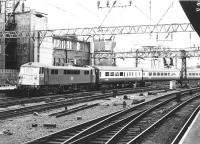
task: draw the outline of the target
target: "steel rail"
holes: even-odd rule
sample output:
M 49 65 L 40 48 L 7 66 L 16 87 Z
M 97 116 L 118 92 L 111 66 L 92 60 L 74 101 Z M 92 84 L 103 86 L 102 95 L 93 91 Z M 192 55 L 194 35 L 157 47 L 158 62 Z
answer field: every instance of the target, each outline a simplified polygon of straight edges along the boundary
M 168 118 L 174 114 L 174 113 L 188 104 L 197 98 L 200 98 L 200 95 L 198 95 L 193 97 L 192 97 L 187 100 L 179 105 L 177 106 L 169 112 L 156 122 L 147 129 L 144 131 L 139 135 L 127 143 L 128 144 L 134 144 L 139 142 L 140 141 L 141 143 L 141 138 L 146 136 L 146 134 L 148 134 L 151 130 L 151 134 L 153 130 L 154 129 L 160 126 L 162 122 L 168 119 L 166 118 Z
M 178 144 L 187 130 L 188 130 L 188 128 L 191 124 L 197 115 L 200 110 L 200 104 L 194 111 L 185 124 L 177 135 L 174 139 L 172 143 L 170 144 Z

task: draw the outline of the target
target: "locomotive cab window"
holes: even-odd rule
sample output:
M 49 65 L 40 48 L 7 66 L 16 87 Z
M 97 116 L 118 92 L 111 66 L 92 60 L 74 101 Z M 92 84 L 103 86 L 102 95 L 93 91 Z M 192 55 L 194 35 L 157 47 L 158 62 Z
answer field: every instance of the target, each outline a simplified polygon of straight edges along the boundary
M 44 68 L 42 66 L 39 71 L 39 74 L 44 74 Z

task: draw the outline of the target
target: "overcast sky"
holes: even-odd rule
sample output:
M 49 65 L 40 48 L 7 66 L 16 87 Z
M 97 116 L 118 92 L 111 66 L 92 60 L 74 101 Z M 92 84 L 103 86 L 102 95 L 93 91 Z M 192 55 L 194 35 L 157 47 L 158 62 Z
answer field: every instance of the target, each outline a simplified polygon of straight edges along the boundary
M 49 29 L 60 28 L 79 27 L 98 26 L 102 24 L 102 26 L 125 25 L 146 24 L 150 24 L 150 0 L 132 0 L 132 6 L 124 8 L 113 8 L 107 17 L 103 23 L 103 21 L 109 10 L 108 8 L 104 9 L 97 9 L 97 0 L 26 0 L 26 5 L 41 12 L 47 13 L 49 20 Z M 151 0 L 151 19 L 152 17 L 151 24 L 166 23 L 179 23 L 188 22 L 188 21 L 177 0 Z M 116 5 L 129 5 L 129 0 L 117 0 Z M 106 6 L 107 0 L 100 0 L 100 6 Z M 162 17 L 168 8 L 169 9 L 165 16 Z M 114 0 L 109 0 L 111 6 Z
M 99 9 L 97 7 L 97 0 L 26 0 L 26 6 L 30 7 L 31 9 L 48 14 L 48 23 L 49 29 L 75 28 L 80 27 L 87 27 L 110 26 L 137 25 L 158 24 L 183 23 L 189 23 L 187 18 L 180 5 L 178 0 L 137 0 L 132 0 L 132 6 L 124 8 L 114 8 L 110 10 L 109 8 Z M 199 42 L 200 42 L 199 36 L 194 32 L 192 33 L 173 33 L 173 38 L 166 41 L 156 41 L 156 35 L 154 34 L 150 38 L 149 34 L 139 35 L 126 35 L 116 36 L 115 40 L 117 43 L 115 50 L 118 51 L 128 51 L 137 49 L 144 45 L 163 45 L 164 47 L 181 48 L 196 46 L 200 46 Z M 116 5 L 129 5 L 129 0 L 117 0 Z M 100 0 L 100 6 L 105 8 L 107 0 Z M 161 39 L 166 37 L 166 33 L 162 35 L 158 35 Z M 111 6 L 114 0 L 109 0 Z M 151 1 L 151 11 L 150 8 L 150 1 Z

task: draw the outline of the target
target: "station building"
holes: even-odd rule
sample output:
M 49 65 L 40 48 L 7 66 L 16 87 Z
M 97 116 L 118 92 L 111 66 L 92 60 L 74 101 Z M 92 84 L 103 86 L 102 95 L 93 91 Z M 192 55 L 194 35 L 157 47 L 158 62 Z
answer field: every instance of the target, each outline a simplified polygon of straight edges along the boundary
M 1 8 L 0 11 L 0 28 L 2 32 L 7 31 L 13 31 L 26 32 L 31 33 L 31 36 L 24 37 L 10 38 L 0 37 L 0 71 L 1 75 L 0 80 L 0 85 L 7 83 L 16 83 L 18 72 L 21 65 L 28 62 L 40 62 L 52 65 L 64 65 L 70 63 L 77 65 L 90 65 L 90 43 L 85 41 L 78 40 L 76 36 L 65 36 L 67 35 L 48 37 L 36 37 L 37 33 L 33 31 L 40 30 L 48 30 L 48 19 L 47 14 L 36 11 L 32 9 L 25 9 L 23 5 L 18 6 L 15 12 L 10 11 L 10 12 L 5 13 L 5 6 L 0 3 Z

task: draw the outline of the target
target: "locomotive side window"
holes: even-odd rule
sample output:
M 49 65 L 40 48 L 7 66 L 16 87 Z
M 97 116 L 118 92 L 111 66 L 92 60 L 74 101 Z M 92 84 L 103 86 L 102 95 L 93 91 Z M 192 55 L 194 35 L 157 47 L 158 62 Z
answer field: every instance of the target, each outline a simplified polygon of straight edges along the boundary
M 80 74 L 80 70 L 64 70 L 64 74 Z
M 105 76 L 109 76 L 109 72 L 105 72 Z
M 86 75 L 89 75 L 89 71 L 84 71 L 85 76 Z
M 54 69 L 52 69 L 51 72 L 51 74 L 58 74 L 58 70 Z
M 120 72 L 120 76 L 123 76 L 123 72 Z

